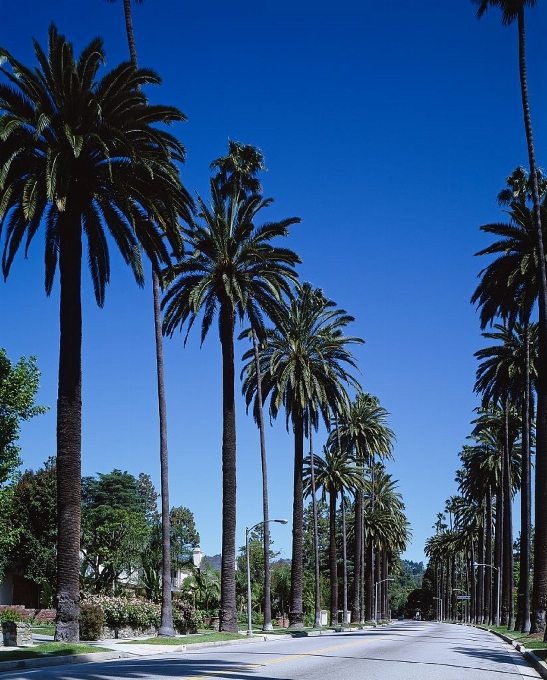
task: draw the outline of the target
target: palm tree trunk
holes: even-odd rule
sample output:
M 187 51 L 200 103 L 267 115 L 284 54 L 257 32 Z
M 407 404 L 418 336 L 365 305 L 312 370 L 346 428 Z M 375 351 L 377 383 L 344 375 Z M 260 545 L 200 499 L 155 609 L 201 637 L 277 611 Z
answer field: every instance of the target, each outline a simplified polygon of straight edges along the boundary
M 160 474 L 162 533 L 162 589 L 161 620 L 158 635 L 163 636 L 175 636 L 172 614 L 172 593 L 171 570 L 170 525 L 168 460 L 167 415 L 164 366 L 161 306 L 161 287 L 159 278 L 155 271 L 152 271 L 153 305 L 156 356 L 160 442 Z M 131 5 L 131 0 L 123 0 L 125 24 L 131 63 L 136 69 L 138 64 L 135 38 L 134 34 Z
M 360 622 L 361 602 L 360 593 L 361 595 L 361 548 L 363 540 L 363 490 L 357 490 L 355 497 L 354 524 L 354 543 L 353 554 L 354 558 L 353 573 L 351 617 L 351 621 L 354 623 Z
M 493 595 L 493 614 L 495 625 L 500 627 L 501 623 L 501 588 L 503 553 L 503 516 L 504 502 L 503 469 L 504 463 L 502 454 L 502 469 L 496 492 L 496 498 L 494 556 L 494 571 L 495 587 Z
M 236 426 L 235 409 L 234 316 L 233 310 L 229 302 L 222 302 L 220 310 L 220 335 L 222 351 L 223 418 L 222 457 L 222 545 L 221 568 L 221 598 L 219 614 L 219 631 L 237 633 L 238 629 L 235 578 L 235 570 L 236 548 L 235 544 L 236 526 Z
M 293 522 L 290 607 L 289 612 L 289 628 L 303 628 L 303 480 L 304 418 L 302 413 L 298 413 L 294 420 L 294 445 L 295 449 L 294 458 L 293 493 Z
M 343 556 L 342 554 L 343 570 L 343 625 L 345 626 L 349 623 L 348 604 L 348 587 L 347 564 L 347 552 L 346 529 L 346 505 L 344 493 L 342 490 L 341 504 L 342 526 L 342 548 Z
M 161 308 L 161 291 L 159 278 L 156 273 L 152 271 L 155 339 L 157 376 L 159 423 L 160 429 L 160 477 L 162 528 L 162 589 L 161 620 L 158 635 L 174 637 L 176 633 L 173 626 L 172 607 L 170 521 L 169 483 L 168 468 L 167 408 L 166 403 L 162 329 Z
M 520 572 L 518 590 L 518 610 L 515 628 L 524 633 L 529 633 L 531 624 L 530 619 L 530 550 L 531 528 L 531 462 L 530 447 L 531 401 L 530 360 L 530 330 L 529 321 L 526 320 L 524 330 L 525 358 L 524 377 L 525 381 L 523 393 L 522 418 L 522 452 L 521 485 L 521 526 L 520 559 Z
M 514 588 L 513 565 L 512 499 L 512 489 L 511 482 L 512 476 L 511 453 L 513 444 L 509 437 L 509 407 L 507 397 L 504 401 L 504 424 L 505 428 L 504 441 L 504 465 L 503 480 L 504 490 L 503 553 L 503 569 L 502 624 L 511 630 L 514 626 L 514 603 L 513 592 Z
M 315 480 L 315 469 L 313 447 L 312 427 L 310 430 L 309 436 L 310 446 L 310 462 L 311 484 L 312 502 L 313 524 L 314 546 L 314 628 L 318 629 L 322 627 L 321 618 L 321 604 L 320 581 L 319 543 L 318 528 L 317 502 Z
M 264 542 L 263 549 L 264 579 L 264 597 L 263 608 L 264 612 L 263 625 L 263 630 L 268 631 L 273 629 L 271 618 L 271 579 L 269 558 L 270 552 L 269 509 L 268 488 L 267 465 L 264 421 L 263 412 L 262 381 L 260 369 L 259 352 L 258 342 L 256 334 L 253 328 L 252 336 L 257 383 L 257 395 L 258 419 L 261 459 L 263 502 L 263 538 Z
M 330 620 L 331 626 L 338 624 L 338 581 L 337 558 L 336 533 L 336 521 L 337 495 L 335 490 L 331 488 L 329 491 L 329 563 L 330 585 Z
M 484 579 L 485 583 L 484 587 L 485 599 L 485 615 L 486 613 L 485 623 L 492 624 L 494 620 L 494 612 L 492 592 L 492 587 L 494 580 L 493 576 L 494 572 L 492 568 L 492 522 L 493 518 L 492 497 L 492 491 L 490 486 L 488 486 L 486 500 L 486 523 L 485 527 L 486 533 L 485 549 L 486 553 L 484 563 L 490 565 L 490 568 L 485 569 Z
M 82 248 L 79 216 L 72 216 L 67 212 L 60 230 L 59 257 L 60 279 L 60 340 L 57 412 L 57 510 L 58 514 L 56 620 L 55 640 L 61 642 L 79 642 L 79 573 L 81 506 L 81 416 L 82 410 L 81 391 L 82 387 L 81 368 L 82 322 L 81 293 L 81 270 Z

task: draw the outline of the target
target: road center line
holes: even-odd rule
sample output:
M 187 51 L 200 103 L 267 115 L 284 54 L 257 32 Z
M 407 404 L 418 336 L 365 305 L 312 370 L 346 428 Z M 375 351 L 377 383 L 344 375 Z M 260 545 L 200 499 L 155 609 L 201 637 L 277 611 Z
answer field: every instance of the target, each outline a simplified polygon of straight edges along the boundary
M 300 654 L 293 654 L 255 664 L 248 664 L 216 671 L 210 671 L 201 675 L 193 676 L 186 676 L 179 680 L 202 680 L 206 678 L 230 674 L 237 673 L 275 664 L 327 653 L 333 651 L 345 648 L 362 645 L 376 641 L 377 637 L 327 647 Z

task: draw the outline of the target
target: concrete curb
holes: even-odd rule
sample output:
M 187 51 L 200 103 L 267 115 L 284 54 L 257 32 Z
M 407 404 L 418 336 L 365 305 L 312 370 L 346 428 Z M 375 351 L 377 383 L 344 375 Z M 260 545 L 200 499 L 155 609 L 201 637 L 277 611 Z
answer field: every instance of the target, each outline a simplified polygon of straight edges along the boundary
M 13 660 L 0 662 L 0 673 L 9 671 L 61 665 L 107 661 L 119 659 L 151 656 L 160 654 L 177 653 L 208 647 L 214 647 L 269 641 L 283 638 L 283 636 L 271 636 L 259 634 L 234 640 L 174 645 L 126 645 L 122 642 L 118 643 L 122 649 L 105 652 L 90 653 L 74 655 L 44 656 L 36 658 Z
M 87 663 L 97 661 L 105 661 L 122 658 L 129 658 L 131 655 L 124 652 L 112 651 L 110 652 L 102 652 L 74 655 L 45 656 L 37 658 L 6 661 L 0 662 L 0 672 L 4 672 L 24 669 L 28 669 L 80 663 Z
M 510 644 L 519 652 L 523 655 L 523 656 L 543 678 L 547 679 L 547 663 L 541 659 L 532 651 L 528 650 L 521 644 L 517 641 L 496 631 L 489 631 L 491 632 Z

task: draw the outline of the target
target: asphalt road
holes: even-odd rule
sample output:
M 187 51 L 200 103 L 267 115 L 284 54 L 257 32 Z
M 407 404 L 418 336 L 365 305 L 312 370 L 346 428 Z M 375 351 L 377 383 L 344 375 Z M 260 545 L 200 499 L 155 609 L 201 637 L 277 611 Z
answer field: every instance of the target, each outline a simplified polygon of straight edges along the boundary
M 1 673 L 1 680 L 215 680 L 223 678 L 233 680 L 391 680 L 398 678 L 405 680 L 519 680 L 523 677 L 536 678 L 541 677 L 514 648 L 489 632 L 469 627 L 429 622 L 399 621 L 387 627 L 301 638 L 282 638 L 265 642 L 205 648 L 196 651 L 167 653 L 144 657 Z

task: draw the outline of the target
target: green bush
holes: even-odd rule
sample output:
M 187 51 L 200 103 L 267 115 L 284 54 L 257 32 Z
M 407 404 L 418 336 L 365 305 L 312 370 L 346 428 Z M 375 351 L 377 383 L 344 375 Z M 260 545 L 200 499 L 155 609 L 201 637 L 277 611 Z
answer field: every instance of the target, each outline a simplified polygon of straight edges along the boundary
M 13 609 L 5 609 L 0 612 L 0 623 L 11 622 L 21 622 L 25 620 L 19 610 Z
M 183 634 L 191 634 L 196 633 L 199 628 L 203 627 L 204 620 L 200 612 L 196 610 L 188 603 L 182 599 L 174 598 L 172 604 L 173 624 L 178 633 Z
M 101 639 L 102 637 L 104 621 L 104 614 L 101 606 L 95 604 L 83 603 L 80 607 L 79 625 L 80 629 L 80 639 L 87 641 L 95 641 Z

